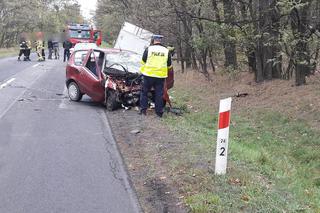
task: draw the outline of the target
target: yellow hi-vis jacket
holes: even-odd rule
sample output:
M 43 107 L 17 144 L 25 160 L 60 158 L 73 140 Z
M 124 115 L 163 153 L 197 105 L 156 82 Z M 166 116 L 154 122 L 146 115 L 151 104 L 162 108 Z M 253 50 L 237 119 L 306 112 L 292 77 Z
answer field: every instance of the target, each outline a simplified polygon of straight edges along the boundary
M 41 40 L 37 40 L 36 43 L 36 50 L 40 50 L 44 49 L 44 42 Z
M 169 55 L 169 51 L 167 48 L 160 45 L 153 45 L 148 47 L 148 54 L 146 62 L 142 61 L 142 66 L 140 69 L 141 73 L 146 76 L 160 78 L 167 78 L 168 74 L 168 67 L 167 63 Z
M 26 41 L 27 47 L 29 49 L 33 48 L 32 47 L 31 41 L 29 40 Z

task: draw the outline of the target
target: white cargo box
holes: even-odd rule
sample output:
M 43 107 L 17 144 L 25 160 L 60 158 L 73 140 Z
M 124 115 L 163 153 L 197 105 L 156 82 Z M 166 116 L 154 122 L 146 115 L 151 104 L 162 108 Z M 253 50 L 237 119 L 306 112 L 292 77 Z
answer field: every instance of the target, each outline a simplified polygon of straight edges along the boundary
M 121 30 L 116 41 L 114 48 L 133 51 L 141 55 L 142 55 L 144 51 L 150 44 L 153 33 L 150 32 L 135 25 L 125 22 L 123 25 Z

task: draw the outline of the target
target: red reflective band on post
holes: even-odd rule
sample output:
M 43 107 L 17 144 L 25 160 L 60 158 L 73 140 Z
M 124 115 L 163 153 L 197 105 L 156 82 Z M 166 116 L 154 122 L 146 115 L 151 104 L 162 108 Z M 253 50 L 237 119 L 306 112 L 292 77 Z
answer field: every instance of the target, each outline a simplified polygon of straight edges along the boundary
M 230 111 L 225 111 L 227 112 L 223 112 L 219 114 L 219 129 L 223 129 L 229 127 L 230 117 Z

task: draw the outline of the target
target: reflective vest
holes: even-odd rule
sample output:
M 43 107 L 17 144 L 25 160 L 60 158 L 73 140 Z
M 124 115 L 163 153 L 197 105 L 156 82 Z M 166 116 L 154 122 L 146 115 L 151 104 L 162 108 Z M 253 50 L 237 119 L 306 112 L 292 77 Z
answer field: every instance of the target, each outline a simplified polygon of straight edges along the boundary
M 44 49 L 44 44 L 42 40 L 37 40 L 36 43 L 36 48 L 37 50 L 41 50 Z
M 27 49 L 31 49 L 32 48 L 31 43 L 31 41 L 29 40 L 26 41 L 27 47 Z
M 141 68 L 141 73 L 146 76 L 154 77 L 159 78 L 166 78 L 168 75 L 168 68 L 167 63 L 168 59 L 169 51 L 168 49 L 160 45 L 155 45 L 148 47 L 148 56 L 146 62 L 147 63 L 142 62 L 143 66 Z
M 22 41 L 20 44 L 20 49 L 25 50 L 23 49 L 27 49 L 27 45 L 26 41 Z

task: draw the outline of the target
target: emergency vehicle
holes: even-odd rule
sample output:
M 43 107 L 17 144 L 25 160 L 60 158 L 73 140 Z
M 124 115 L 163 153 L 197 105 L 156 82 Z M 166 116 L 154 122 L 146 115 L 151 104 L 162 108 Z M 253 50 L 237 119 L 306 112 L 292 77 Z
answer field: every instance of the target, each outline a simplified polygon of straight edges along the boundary
M 102 37 L 101 30 L 95 30 L 91 25 L 87 24 L 76 24 L 72 23 L 67 26 L 66 32 L 69 40 L 72 44 L 73 48 L 77 43 L 96 43 L 98 47 L 99 46 L 100 46 L 102 42 Z

